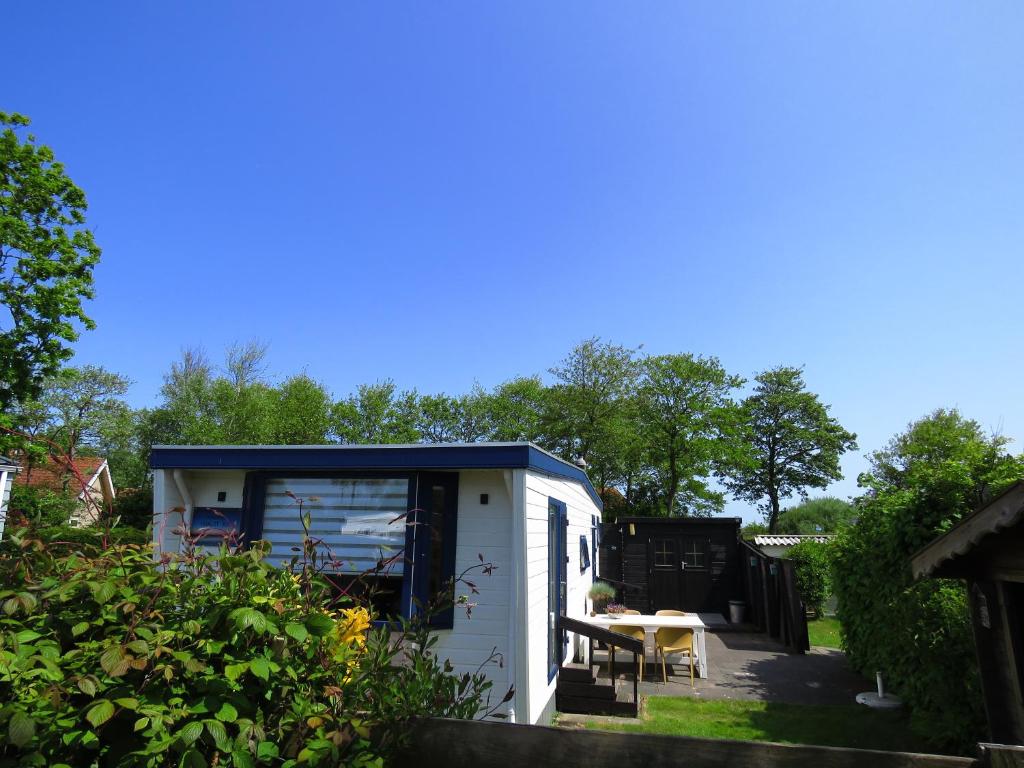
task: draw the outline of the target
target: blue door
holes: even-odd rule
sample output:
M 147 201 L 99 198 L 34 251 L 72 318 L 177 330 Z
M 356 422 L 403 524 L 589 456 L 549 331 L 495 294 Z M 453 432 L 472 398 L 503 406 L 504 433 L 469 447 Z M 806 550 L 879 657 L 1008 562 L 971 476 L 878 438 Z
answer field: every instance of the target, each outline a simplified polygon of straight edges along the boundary
M 567 509 L 563 502 L 549 498 L 548 519 L 548 643 L 549 681 L 553 679 L 565 657 L 568 638 L 567 633 L 557 630 L 557 616 L 566 616 L 567 589 L 567 563 L 568 559 L 567 540 Z

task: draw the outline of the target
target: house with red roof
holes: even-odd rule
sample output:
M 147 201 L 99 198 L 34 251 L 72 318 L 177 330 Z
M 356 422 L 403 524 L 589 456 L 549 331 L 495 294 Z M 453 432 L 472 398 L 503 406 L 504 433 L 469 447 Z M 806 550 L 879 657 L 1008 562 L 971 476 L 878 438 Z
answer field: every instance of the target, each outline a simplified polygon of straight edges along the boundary
M 16 476 L 15 484 L 76 496 L 77 503 L 69 521 L 71 525 L 80 527 L 96 523 L 105 510 L 109 510 L 115 498 L 115 492 L 107 460 L 101 457 L 89 456 L 79 456 L 72 459 L 50 457 L 46 461 L 26 464 Z

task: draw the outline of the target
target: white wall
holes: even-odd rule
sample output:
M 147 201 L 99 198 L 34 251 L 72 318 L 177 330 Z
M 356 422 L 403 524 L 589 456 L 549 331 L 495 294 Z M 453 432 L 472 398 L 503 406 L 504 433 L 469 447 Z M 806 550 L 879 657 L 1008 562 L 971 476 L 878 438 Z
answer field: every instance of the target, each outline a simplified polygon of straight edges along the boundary
M 547 722 L 554 710 L 555 679 L 548 681 L 548 500 L 553 498 L 566 504 L 568 522 L 567 545 L 567 595 L 566 616 L 579 619 L 590 611 L 590 604 L 586 595 L 593 581 L 595 556 L 591 552 L 591 566 L 584 574 L 580 573 L 579 537 L 585 534 L 590 548 L 593 515 L 600 517 L 600 511 L 583 486 L 577 482 L 548 476 L 532 470 L 525 473 L 526 553 L 526 625 L 527 629 L 526 652 L 526 682 L 529 687 L 527 718 L 519 717 L 521 722 Z M 570 659 L 579 639 L 571 634 L 568 655 Z
M 193 506 L 204 507 L 241 508 L 245 476 L 245 470 L 182 470 L 182 476 L 186 489 L 191 494 Z M 157 551 L 180 551 L 181 537 L 173 531 L 182 524 L 182 513 L 174 510 L 183 508 L 185 503 L 174 480 L 172 470 L 154 469 L 154 523 L 153 527 L 154 545 Z M 226 493 L 225 501 L 217 501 L 217 495 L 221 490 Z
M 513 683 L 514 668 L 509 645 L 510 600 L 512 577 L 512 505 L 502 471 L 485 471 L 468 470 L 459 472 L 459 488 L 455 574 L 480 564 L 479 555 L 496 567 L 490 576 L 483 575 L 478 567 L 466 575 L 480 593 L 473 595 L 465 584 L 457 585 L 456 595 L 465 595 L 475 605 L 469 617 L 464 607 L 456 606 L 453 629 L 438 631 L 439 640 L 434 649 L 439 659 L 447 658 L 453 665 L 457 674 L 474 673 L 494 649 L 503 656 L 503 667 L 494 662 L 483 669 L 493 684 L 490 694 L 492 704 L 499 702 Z M 488 494 L 488 504 L 482 505 L 479 498 L 482 493 Z

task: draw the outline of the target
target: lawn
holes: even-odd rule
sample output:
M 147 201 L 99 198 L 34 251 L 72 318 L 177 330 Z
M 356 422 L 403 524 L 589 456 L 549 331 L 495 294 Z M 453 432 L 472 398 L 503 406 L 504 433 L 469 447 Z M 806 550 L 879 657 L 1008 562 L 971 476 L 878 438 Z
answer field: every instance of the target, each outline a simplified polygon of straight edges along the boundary
M 756 701 L 722 700 L 703 700 L 687 697 L 649 697 L 643 723 L 587 722 L 587 728 L 705 738 L 781 742 L 895 751 L 929 751 L 920 740 L 910 732 L 906 717 L 898 713 L 875 711 L 859 705 L 809 706 Z
M 840 637 L 840 624 L 838 620 L 834 618 L 825 617 L 819 619 L 808 621 L 808 630 L 811 647 L 816 646 L 838 649 L 841 648 Z

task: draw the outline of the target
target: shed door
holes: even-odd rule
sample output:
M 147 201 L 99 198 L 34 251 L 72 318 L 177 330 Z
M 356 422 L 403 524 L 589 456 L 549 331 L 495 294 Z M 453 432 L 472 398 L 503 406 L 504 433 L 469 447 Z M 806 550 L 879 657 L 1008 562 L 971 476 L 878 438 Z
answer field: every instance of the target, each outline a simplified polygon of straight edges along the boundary
M 706 536 L 667 536 L 651 538 L 649 545 L 650 579 L 652 610 L 670 609 L 694 612 L 711 610 L 712 584 L 710 561 L 710 539 Z
M 712 591 L 712 579 L 710 557 L 710 539 L 706 536 L 680 536 L 681 558 L 684 597 L 682 610 L 695 612 L 713 610 L 711 603 Z
M 682 604 L 679 541 L 674 537 L 654 537 L 650 542 L 651 576 L 651 597 L 653 610 L 670 609 L 682 610 Z

